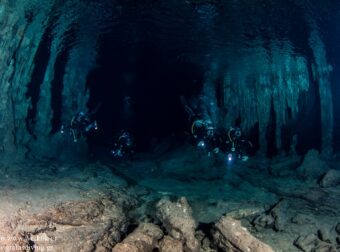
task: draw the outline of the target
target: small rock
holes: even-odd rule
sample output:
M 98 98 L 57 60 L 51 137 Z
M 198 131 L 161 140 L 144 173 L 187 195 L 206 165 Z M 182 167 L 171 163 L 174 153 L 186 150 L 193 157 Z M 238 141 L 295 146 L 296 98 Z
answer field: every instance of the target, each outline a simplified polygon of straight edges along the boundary
M 302 199 L 306 200 L 310 202 L 317 203 L 319 202 L 327 196 L 327 193 L 320 188 L 308 188 L 305 190 L 299 190 L 296 194 L 296 196 Z
M 320 186 L 326 188 L 331 187 L 335 187 L 340 185 L 340 170 L 337 170 L 331 169 L 324 175 L 320 182 Z
M 340 236 L 340 223 L 338 223 L 335 228 L 335 230 Z
M 197 224 L 192 216 L 192 211 L 186 199 L 183 197 L 176 202 L 171 202 L 168 198 L 164 198 L 159 201 L 156 205 L 157 212 L 157 216 L 164 226 L 171 237 L 175 239 L 179 240 L 183 242 L 184 250 L 190 252 L 197 252 L 199 249 L 199 243 L 195 236 L 195 231 Z
M 282 177 L 292 175 L 290 174 L 294 173 L 300 162 L 300 157 L 296 157 L 298 156 L 291 158 L 287 158 L 283 160 L 277 161 L 274 163 L 270 164 L 269 168 L 269 173 L 274 176 Z
M 298 167 L 297 172 L 300 177 L 304 179 L 317 179 L 321 177 L 329 168 L 325 161 L 321 160 L 317 150 L 312 149 L 308 151 L 308 152 L 305 156 L 302 164 Z
M 315 252 L 337 252 L 337 250 L 332 244 L 324 242 L 322 242 L 322 241 L 318 243 L 312 251 Z
M 228 217 L 222 217 L 216 224 L 212 233 L 215 244 L 224 251 L 257 252 L 273 252 L 274 250 L 268 245 L 262 242 L 250 234 L 246 228 L 242 227 L 240 222 L 232 218 Z
M 139 249 L 139 248 L 132 244 L 126 243 L 120 243 L 116 245 L 112 250 L 112 252 L 144 252 L 140 250 Z
M 285 214 L 287 206 L 287 201 L 283 200 L 280 200 L 280 201 L 273 205 L 267 212 L 260 215 L 255 218 L 252 223 L 253 223 L 254 227 L 258 230 L 262 228 L 272 228 L 276 231 L 280 231 L 284 230 L 287 220 L 286 214 Z
M 211 245 L 210 247 L 211 243 L 210 241 L 206 236 L 202 241 L 201 245 L 203 250 L 207 250 L 206 251 L 210 249 L 211 249 Z
M 318 235 L 320 240 L 326 242 L 331 243 L 331 235 L 330 230 L 329 230 L 326 228 L 320 228 L 318 231 Z
M 252 222 L 257 231 L 259 231 L 264 228 L 272 228 L 274 224 L 274 220 L 272 216 L 270 215 L 262 214 L 258 216 Z
M 313 223 L 315 222 L 312 217 L 305 215 L 301 214 L 297 214 L 296 216 L 291 219 L 291 222 L 295 224 L 301 225 Z
M 287 222 L 286 212 L 287 208 L 287 201 L 285 200 L 280 200 L 270 211 L 271 216 L 273 216 L 274 220 L 274 230 L 276 231 L 280 231 L 284 230 L 286 222 Z
M 163 234 L 163 233 L 159 227 L 153 224 L 149 223 L 142 223 L 130 234 L 123 240 L 123 242 L 117 244 L 112 250 L 112 252 L 121 252 L 125 251 L 127 252 L 131 251 L 142 252 L 150 252 L 156 247 L 158 240 L 162 238 Z
M 318 243 L 318 237 L 314 234 L 308 234 L 310 235 L 303 236 L 299 236 L 297 240 L 295 240 L 294 245 L 300 249 L 304 251 L 312 251 L 312 249 L 314 249 Z
M 181 241 L 175 239 L 170 236 L 164 236 L 164 238 L 160 241 L 159 246 L 159 251 L 162 252 L 183 252 L 183 245 Z
M 207 238 L 203 231 L 199 230 L 198 230 L 195 235 L 196 237 L 199 241 L 201 245 L 201 250 L 206 251 L 210 251 L 211 249 L 211 242 L 208 237 Z
M 262 213 L 266 210 L 265 209 L 263 206 L 254 206 L 252 207 L 239 209 L 232 211 L 231 211 L 225 214 L 233 218 L 238 219 L 249 218 L 260 215 Z

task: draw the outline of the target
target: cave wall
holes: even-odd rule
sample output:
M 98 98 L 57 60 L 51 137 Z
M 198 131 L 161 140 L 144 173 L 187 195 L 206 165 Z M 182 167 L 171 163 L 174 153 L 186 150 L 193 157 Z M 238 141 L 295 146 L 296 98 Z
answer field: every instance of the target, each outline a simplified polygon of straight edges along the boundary
M 183 37 L 177 36 L 175 45 L 169 46 L 168 38 L 158 40 L 173 49 L 184 38 L 183 48 L 188 48 L 188 38 L 195 38 L 188 53 L 180 56 L 203 66 L 206 70 L 201 99 L 203 114 L 211 119 L 218 125 L 227 128 L 234 125 L 237 118 L 241 118 L 241 126 L 247 131 L 259 124 L 260 153 L 266 153 L 268 146 L 268 127 L 275 127 L 275 145 L 278 150 L 282 149 L 282 129 L 292 120 L 299 124 L 298 112 L 300 111 L 299 99 L 309 91 L 312 84 L 318 91 L 318 98 L 320 102 L 322 143 L 321 149 L 326 156 L 332 154 L 333 126 L 333 109 L 330 79 L 332 68 L 327 59 L 327 54 L 320 32 L 312 15 L 307 15 L 303 18 L 308 30 L 307 38 L 303 45 L 309 48 L 310 53 L 296 51 L 294 42 L 286 31 L 296 24 L 277 21 L 276 25 L 266 27 L 260 18 L 267 18 L 266 11 L 267 5 L 249 5 L 245 2 L 226 3 L 229 12 L 222 14 L 223 8 L 210 1 L 190 6 L 183 1 L 179 5 L 190 19 L 186 20 L 176 18 L 174 23 L 165 24 L 172 39 L 181 25 Z M 62 123 L 68 123 L 74 114 L 80 110 L 85 110 L 89 97 L 89 92 L 86 88 L 86 78 L 90 71 L 96 67 L 97 43 L 103 33 L 112 33 L 112 25 L 125 7 L 120 5 L 70 0 L 62 2 L 50 0 L 45 2 L 20 0 L 14 1 L 0 0 L 0 45 L 1 49 L 0 64 L 2 71 L 0 82 L 0 135 L 1 139 L 0 151 L 7 155 L 56 157 L 65 152 L 75 151 L 83 152 L 87 144 L 72 146 L 68 137 L 61 137 L 57 132 Z M 34 71 L 40 58 L 35 58 L 45 36 L 49 39 L 46 69 L 41 74 L 42 80 L 38 85 L 34 100 L 28 84 L 35 80 Z M 217 100 L 218 82 L 222 82 L 222 101 Z M 241 12 L 248 16 L 253 17 L 250 22 L 236 14 Z M 304 1 L 298 1 L 295 7 L 304 6 Z M 190 28 L 193 36 L 186 36 Z M 107 6 L 116 6 L 114 11 Z M 170 16 L 179 14 L 166 13 Z
M 38 12 L 34 12 L 36 7 L 33 1 L 29 3 L 25 1 L 1 1 L 0 10 L 0 18 L 1 32 L 0 41 L 1 53 L 0 66 L 2 70 L 0 85 L 1 97 L 0 113 L 1 117 L 0 124 L 1 150 L 3 154 L 12 155 L 17 154 L 22 155 L 26 152 L 28 143 L 31 141 L 31 137 L 27 130 L 25 121 L 30 102 L 26 96 L 27 88 L 26 84 L 30 81 L 31 75 L 34 67 L 33 64 L 34 57 L 39 45 L 44 28 L 44 22 L 51 6 L 48 2 Z
M 68 152 L 79 152 L 83 153 L 86 148 L 86 142 L 80 147 L 71 146 L 68 135 L 63 137 L 57 132 L 62 123 L 68 124 L 73 115 L 80 110 L 86 110 L 86 103 L 88 99 L 88 92 L 86 88 L 86 76 L 95 65 L 97 36 L 94 27 L 101 28 L 90 16 L 92 5 L 71 0 L 61 3 L 57 1 L 45 1 L 43 5 L 38 1 L 2 1 L 0 3 L 0 16 L 1 34 L 0 41 L 1 51 L 0 66 L 3 71 L 0 82 L 1 97 L 0 114 L 0 134 L 1 140 L 0 149 L 3 157 L 56 157 Z M 61 81 L 56 75 L 57 65 L 61 68 L 57 74 L 63 73 Z M 59 91 L 52 85 L 58 85 Z M 45 53 L 38 54 L 39 49 Z M 60 101 L 60 105 L 52 104 Z M 99 14 L 93 13 L 92 18 Z M 57 106 L 62 107 L 56 111 Z M 100 22 L 100 18 L 95 21 Z
M 79 3 L 74 7 L 75 1 L 68 1 L 62 5 L 58 5 L 58 10 L 54 14 L 57 18 L 53 21 L 54 27 L 50 35 L 52 39 L 49 59 L 43 81 L 40 86 L 39 99 L 37 106 L 37 112 L 34 127 L 34 132 L 38 137 L 29 143 L 30 148 L 29 155 L 37 157 L 59 157 L 63 156 L 69 158 L 86 153 L 87 147 L 86 140 L 76 144 L 72 142 L 72 138 L 68 134 L 67 130 L 64 135 L 60 135 L 60 129 L 62 125 L 68 126 L 73 116 L 80 111 L 87 111 L 86 105 L 89 96 L 86 86 L 86 79 L 87 75 L 95 65 L 96 55 L 96 47 L 97 33 L 90 29 L 96 27 L 96 24 L 88 13 L 92 6 L 84 2 Z M 45 147 L 51 145 L 55 146 L 47 151 Z M 88 18 L 84 20 L 85 15 Z

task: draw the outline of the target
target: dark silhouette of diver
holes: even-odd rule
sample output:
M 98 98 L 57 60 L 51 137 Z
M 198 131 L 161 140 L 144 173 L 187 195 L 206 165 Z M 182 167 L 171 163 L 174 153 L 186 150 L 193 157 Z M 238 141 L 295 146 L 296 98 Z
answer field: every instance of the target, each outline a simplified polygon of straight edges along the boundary
M 97 112 L 100 106 L 100 103 L 92 112 L 88 113 L 81 111 L 77 112 L 72 118 L 68 126 L 62 125 L 60 131 L 62 134 L 66 131 L 64 130 L 69 130 L 70 134 L 72 137 L 74 142 L 77 142 L 81 137 L 85 137 L 91 132 L 96 131 L 98 130 L 98 126 L 97 122 L 94 118 L 93 120 L 93 115 Z
M 113 146 L 110 151 L 113 157 L 117 159 L 122 159 L 126 158 L 131 160 L 133 156 L 134 152 L 135 144 L 133 136 L 127 131 L 123 130 L 119 136 L 114 143 Z
M 227 133 L 227 138 L 225 142 L 226 146 L 226 151 L 228 154 L 228 158 L 231 162 L 230 158 L 234 155 L 239 159 L 243 161 L 247 161 L 248 160 L 247 151 L 248 148 L 252 148 L 253 146 L 251 142 L 252 141 L 247 140 L 243 137 L 242 130 L 238 127 L 230 127 Z

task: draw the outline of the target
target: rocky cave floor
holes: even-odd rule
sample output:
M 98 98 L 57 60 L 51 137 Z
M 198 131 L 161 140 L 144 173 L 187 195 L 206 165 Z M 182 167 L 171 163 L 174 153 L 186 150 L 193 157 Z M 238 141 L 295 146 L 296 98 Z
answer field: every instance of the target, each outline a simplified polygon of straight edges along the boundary
M 200 251 L 340 251 L 340 159 L 325 161 L 313 149 L 304 156 L 277 157 L 271 160 L 254 157 L 245 162 L 238 162 L 228 166 L 223 160 L 214 160 L 204 156 L 200 157 L 191 147 L 184 147 L 160 156 L 137 156 L 133 162 L 114 163 L 105 161 L 87 162 L 20 161 L 10 163 L 3 161 L 0 168 L 0 251 L 92 251 L 113 251 L 117 252 L 160 251 L 165 252 Z

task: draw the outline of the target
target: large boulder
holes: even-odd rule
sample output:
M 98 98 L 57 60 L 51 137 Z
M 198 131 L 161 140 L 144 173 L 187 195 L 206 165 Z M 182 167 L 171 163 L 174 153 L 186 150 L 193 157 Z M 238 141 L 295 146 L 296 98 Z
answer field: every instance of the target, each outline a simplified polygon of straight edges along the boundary
M 162 230 L 157 226 L 151 223 L 142 223 L 130 234 L 120 243 L 117 244 L 112 250 L 112 252 L 152 252 L 157 245 L 159 240 L 162 238 L 163 234 Z
M 182 241 L 183 245 L 184 251 L 193 252 L 199 251 L 199 243 L 195 236 L 195 231 L 197 224 L 192 216 L 192 210 L 187 201 L 183 196 L 177 202 L 173 202 L 166 198 L 161 199 L 156 205 L 157 212 L 157 216 L 162 223 L 169 235 L 174 239 Z
M 337 170 L 331 169 L 324 175 L 320 182 L 320 186 L 325 188 L 330 187 L 335 187 L 340 185 L 340 170 Z
M 302 214 L 299 214 L 295 215 L 295 216 L 291 218 L 291 222 L 298 225 L 302 225 L 316 223 L 316 221 L 312 215 Z
M 216 224 L 213 231 L 212 235 L 213 235 L 214 242 L 218 247 L 224 251 L 253 252 L 273 252 L 274 250 L 268 245 L 262 242 L 250 234 L 248 230 L 241 225 L 240 221 L 234 219 L 230 217 L 222 217 Z
M 312 149 L 308 151 L 303 160 L 303 163 L 298 167 L 297 172 L 300 177 L 304 179 L 319 179 L 329 168 L 326 162 L 321 159 L 319 154 L 317 150 Z
M 23 244 L 19 244 L 22 246 L 34 245 L 37 250 L 41 249 L 57 251 L 110 251 L 113 246 L 118 243 L 127 226 L 127 220 L 122 208 L 108 198 L 102 198 L 94 200 L 74 201 L 61 202 L 52 207 L 48 208 L 44 212 L 32 214 L 30 213 L 18 215 L 16 220 L 10 221 L 16 225 L 13 227 L 11 236 L 20 236 Z

